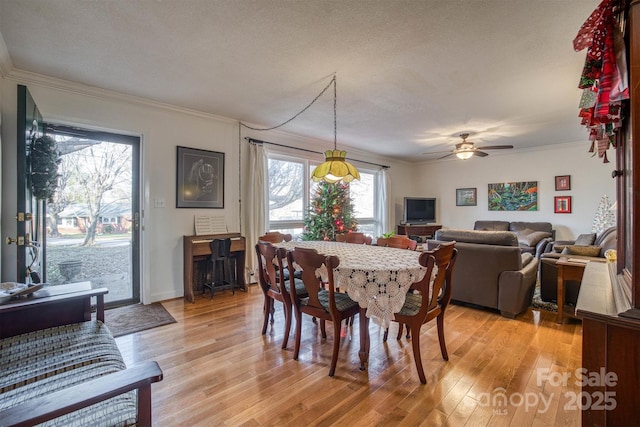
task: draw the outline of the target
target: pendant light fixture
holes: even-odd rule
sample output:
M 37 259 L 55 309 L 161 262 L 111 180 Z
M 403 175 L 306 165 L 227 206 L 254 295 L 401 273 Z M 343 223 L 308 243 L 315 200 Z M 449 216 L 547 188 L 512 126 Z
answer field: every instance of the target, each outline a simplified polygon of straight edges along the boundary
M 334 74 L 332 81 L 334 88 L 334 149 L 325 151 L 325 161 L 314 169 L 311 175 L 311 179 L 315 182 L 324 181 L 330 183 L 336 183 L 340 181 L 348 183 L 355 179 L 360 180 L 360 175 L 356 167 L 346 161 L 346 151 L 337 149 L 337 100 L 336 77 Z

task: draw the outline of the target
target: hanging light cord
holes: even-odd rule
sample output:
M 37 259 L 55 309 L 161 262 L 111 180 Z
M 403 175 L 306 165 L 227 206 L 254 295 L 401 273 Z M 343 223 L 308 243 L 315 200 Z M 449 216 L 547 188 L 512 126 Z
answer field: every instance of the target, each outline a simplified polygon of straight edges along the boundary
M 337 150 L 337 87 L 336 76 L 335 73 L 332 79 L 334 90 L 334 103 L 333 107 L 334 117 L 334 151 Z
M 337 138 L 336 113 L 336 77 L 335 72 L 331 80 L 323 90 L 304 108 L 289 119 L 278 125 L 272 127 L 266 128 L 262 128 L 252 127 L 242 122 L 239 122 L 241 126 L 251 130 L 260 131 L 267 131 L 276 129 L 281 127 L 293 121 L 294 120 L 307 110 L 325 93 L 329 87 L 333 84 L 334 88 L 334 149 L 335 149 Z

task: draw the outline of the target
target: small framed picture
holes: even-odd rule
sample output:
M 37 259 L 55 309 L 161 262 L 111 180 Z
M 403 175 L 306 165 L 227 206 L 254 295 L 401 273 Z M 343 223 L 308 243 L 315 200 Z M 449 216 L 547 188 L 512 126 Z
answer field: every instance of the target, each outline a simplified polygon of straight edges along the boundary
M 561 191 L 570 190 L 571 188 L 570 175 L 565 175 L 561 176 L 555 176 L 555 190 L 557 191 Z
M 477 206 L 477 188 L 461 188 L 456 190 L 456 206 Z
M 178 146 L 177 153 L 176 208 L 224 208 L 224 163 L 225 157 L 224 153 Z
M 555 197 L 554 198 L 554 213 L 571 213 L 571 196 L 557 196 Z

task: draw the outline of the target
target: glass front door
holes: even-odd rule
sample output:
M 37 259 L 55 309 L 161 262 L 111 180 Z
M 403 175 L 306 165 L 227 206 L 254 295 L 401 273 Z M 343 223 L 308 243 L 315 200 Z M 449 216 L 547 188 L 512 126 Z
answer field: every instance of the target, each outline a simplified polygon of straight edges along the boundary
M 47 239 L 44 252 L 46 256 L 45 281 L 52 285 L 88 281 L 95 287 L 105 287 L 110 290 L 105 299 L 108 306 L 140 302 L 139 281 L 139 160 L 139 138 L 53 125 L 46 125 L 46 133 L 56 139 L 61 158 L 59 169 L 59 186 L 52 200 L 47 203 L 46 216 Z

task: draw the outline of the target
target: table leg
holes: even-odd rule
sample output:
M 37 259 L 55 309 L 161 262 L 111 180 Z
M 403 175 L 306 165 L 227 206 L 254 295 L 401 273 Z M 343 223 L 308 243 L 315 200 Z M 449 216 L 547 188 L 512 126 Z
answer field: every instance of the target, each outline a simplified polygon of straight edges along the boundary
M 565 290 L 564 287 L 564 276 L 565 270 L 563 265 L 558 265 L 557 284 L 557 307 L 558 305 L 556 323 L 561 324 L 563 323 L 564 311 Z
M 369 319 L 366 315 L 366 308 L 360 307 L 359 315 L 360 335 L 360 347 L 359 356 L 361 364 L 360 366 L 360 370 L 365 370 L 368 362 L 370 344 L 369 329 Z

